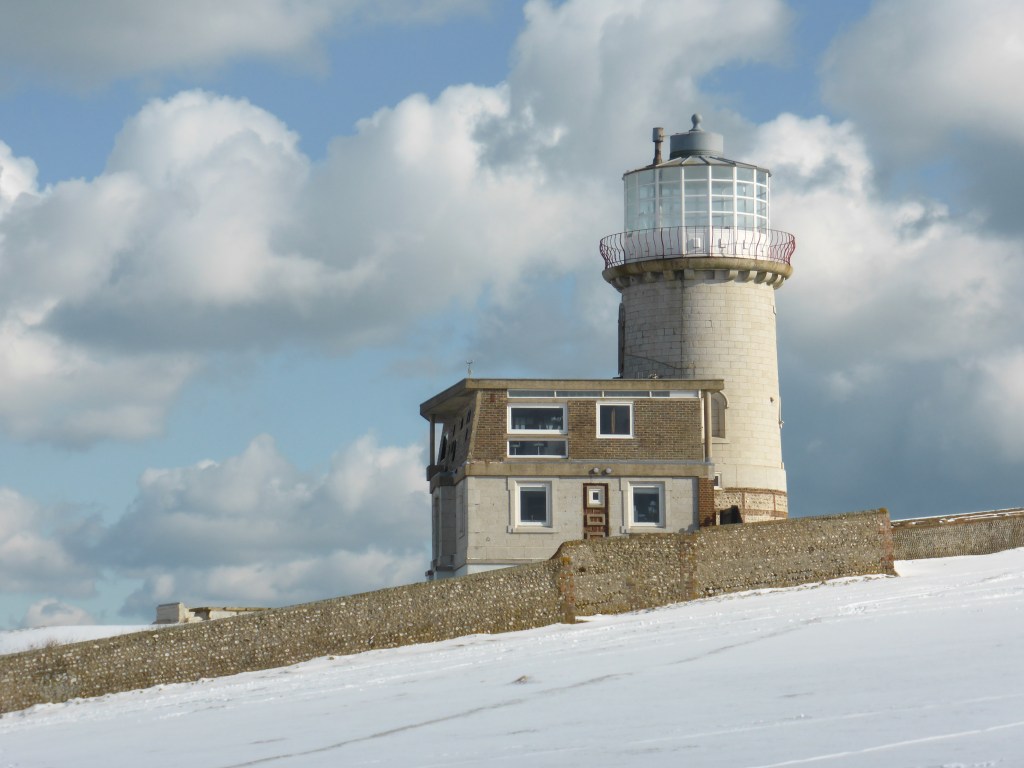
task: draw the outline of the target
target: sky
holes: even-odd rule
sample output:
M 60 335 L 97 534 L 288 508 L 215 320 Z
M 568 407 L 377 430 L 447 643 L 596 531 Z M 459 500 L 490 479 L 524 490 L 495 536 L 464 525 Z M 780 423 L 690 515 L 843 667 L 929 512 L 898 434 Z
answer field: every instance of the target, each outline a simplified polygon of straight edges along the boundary
M 1024 627 L 1024 549 L 981 556 L 898 562 L 899 577 L 848 579 L 788 589 L 735 594 L 630 614 L 591 617 L 579 623 L 497 635 L 474 635 L 437 643 L 319 659 L 289 667 L 35 707 L 0 717 L 0 760 L 11 768 L 72 765 L 83 768 L 146 764 L 147 768 L 238 768 L 265 765 L 310 768 L 317 766 L 538 766 L 764 768 L 792 767 L 1001 768 L 1019 765 L 1024 718 L 1024 656 L 1011 650 Z M 0 643 L 83 639 L 102 626 L 0 632 Z
M 157 603 L 280 605 L 419 580 L 429 565 L 429 503 L 424 475 L 428 431 L 417 405 L 464 376 L 470 359 L 474 377 L 605 377 L 615 375 L 617 293 L 602 280 L 598 240 L 622 229 L 621 174 L 649 162 L 651 127 L 688 131 L 692 112 L 724 137 L 727 156 L 769 167 L 773 174 L 772 227 L 795 234 L 794 275 L 777 293 L 783 436 L 791 514 L 801 516 L 885 507 L 897 518 L 1020 506 L 1024 451 L 1024 320 L 1018 299 L 1024 228 L 1014 202 L 1024 169 L 1024 101 L 1010 97 L 1024 77 L 1024 6 L 1014 0 L 841 0 L 586 0 L 511 2 L 480 0 L 247 0 L 158 4 L 0 0 L 5 42 L 0 48 L 0 627 L 152 621 Z

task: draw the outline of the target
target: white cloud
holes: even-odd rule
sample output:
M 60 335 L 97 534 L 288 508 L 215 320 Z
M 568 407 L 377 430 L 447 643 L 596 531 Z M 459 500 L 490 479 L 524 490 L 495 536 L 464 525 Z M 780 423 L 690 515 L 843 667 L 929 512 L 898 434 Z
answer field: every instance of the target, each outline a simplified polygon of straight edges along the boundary
M 972 153 L 993 136 L 1021 142 L 1020 125 L 1024 124 L 1024 102 L 1012 97 L 1024 76 L 1024 6 L 1015 0 L 989 0 L 967 3 L 962 0 L 878 0 L 867 16 L 834 43 L 825 62 L 823 86 L 826 98 L 843 108 L 860 124 L 871 128 L 880 150 L 889 157 L 929 153 L 952 140 Z
M 37 169 L 35 163 L 29 158 L 15 157 L 10 147 L 0 140 L 0 216 L 4 215 L 22 194 L 36 194 L 36 187 Z
M 1019 344 L 1002 350 L 995 351 L 976 361 L 970 368 L 968 377 L 961 390 L 966 402 L 970 403 L 969 416 L 978 423 L 987 435 L 991 435 L 990 451 L 999 461 L 1018 462 L 1024 461 L 1024 389 L 1020 386 L 1024 378 L 1024 349 Z
M 1019 180 L 1024 173 L 1024 103 L 1014 96 L 1024 75 L 1024 6 L 1014 0 L 987 0 L 969 4 L 959 0 L 882 0 L 873 6 L 870 13 L 833 44 L 822 69 L 824 98 L 843 111 L 871 138 L 871 151 L 895 186 L 922 183 L 911 174 L 925 167 L 928 194 L 943 195 L 946 201 L 983 215 L 990 227 L 1019 236 L 1024 230 L 1018 203 Z
M 600 268 L 593 240 L 619 227 L 619 193 L 609 181 L 625 166 L 636 166 L 651 120 L 663 121 L 666 100 L 692 106 L 699 76 L 730 60 L 775 56 L 789 17 L 781 3 L 678 4 L 651 2 L 530 4 L 509 85 L 448 87 L 435 101 L 413 95 L 359 123 L 357 135 L 333 140 L 325 163 L 315 166 L 297 149 L 297 137 L 274 116 L 244 101 L 193 91 L 150 103 L 124 125 L 102 175 L 35 190 L 29 161 L 19 161 L 16 188 L 27 192 L 0 220 L 0 328 L 9 340 L 5 364 L 8 408 L 0 407 L 0 425 L 16 436 L 82 444 L 95 439 L 141 437 L 159 433 L 166 408 L 212 350 L 232 352 L 310 342 L 342 351 L 395 339 L 425 315 L 459 303 L 470 308 L 485 298 L 480 314 L 521 312 L 524 278 L 542 281 Z M 697 23 L 706 31 L 695 44 L 677 45 Z M 299 6 L 295 15 L 315 14 L 315 3 Z M 259 7 L 269 15 L 281 9 L 272 3 Z M 117 396 L 103 398 L 105 379 Z
M 278 253 L 271 244 L 272 230 L 285 217 L 308 173 L 308 161 L 295 149 L 296 139 L 276 118 L 243 102 L 190 91 L 168 101 L 153 101 L 124 127 L 105 170 L 97 179 L 62 182 L 42 191 L 35 190 L 27 161 L 11 163 L 9 152 L 0 156 L 4 168 L 13 167 L 1 203 L 21 192 L 16 205 L 0 206 L 0 423 L 17 437 L 81 444 L 104 438 L 139 438 L 159 433 L 168 406 L 189 376 L 198 369 L 208 346 L 247 346 L 265 341 L 253 319 L 280 305 L 301 316 L 305 299 L 331 292 L 322 266 L 293 253 Z
M 0 420 L 13 435 L 69 442 L 145 436 L 159 431 L 164 410 L 210 349 L 240 350 L 313 340 L 343 349 L 394 336 L 415 319 L 454 300 L 472 302 L 488 283 L 510 292 L 523 271 L 552 252 L 575 260 L 569 212 L 574 199 L 562 189 L 550 189 L 538 168 L 483 168 L 474 132 L 482 120 L 503 116 L 507 109 L 504 90 L 467 87 L 446 90 L 435 104 L 415 96 L 363 123 L 358 137 L 335 141 L 328 162 L 311 177 L 309 162 L 296 148 L 296 136 L 271 115 L 245 102 L 192 91 L 149 103 L 121 132 L 104 173 L 91 181 L 64 182 L 27 197 L 0 220 L 0 328 L 7 337 L 7 410 L 0 408 Z M 104 371 L 116 395 L 105 404 L 101 394 Z M 115 401 L 131 423 L 108 417 Z
M 425 463 L 422 446 L 381 446 L 373 435 L 364 435 L 336 453 L 324 473 L 301 472 L 279 452 L 272 438 L 264 434 L 252 440 L 241 454 L 218 461 L 204 460 L 187 467 L 146 470 L 140 478 L 137 496 L 121 518 L 109 524 L 69 509 L 47 508 L 9 489 L 0 488 L 0 592 L 48 595 L 30 608 L 23 623 L 28 626 L 92 622 L 87 613 L 64 603 L 67 598 L 92 597 L 101 581 L 139 584 L 122 605 L 122 614 L 148 619 L 157 603 L 280 605 L 359 592 L 421 580 L 429 561 L 429 500 L 422 474 Z
M 29 606 L 22 621 L 22 626 L 26 628 L 54 627 L 69 626 L 91 625 L 96 622 L 87 611 L 78 607 L 61 602 L 54 598 L 47 598 L 38 601 Z
M 40 0 L 31 3 L 3 0 L 0 7 L 7 31 L 0 47 L 0 63 L 10 84 L 38 75 L 58 83 L 81 87 L 98 86 L 110 80 L 151 74 L 202 73 L 241 58 L 265 57 L 292 60 L 315 66 L 321 60 L 323 38 L 344 23 L 401 23 L 433 21 L 445 16 L 479 8 L 482 0 L 403 0 L 381 4 L 360 0 L 222 0 L 214 4 L 198 0 L 178 0 L 172 3 L 142 3 L 120 0 L 93 0 L 88 3 L 66 3 L 55 0 Z
M 428 562 L 429 502 L 422 478 L 423 452 L 417 447 L 379 446 L 373 436 L 364 436 L 333 457 L 329 471 L 320 476 L 300 472 L 278 452 L 273 440 L 265 435 L 254 439 L 242 454 L 219 462 L 203 461 L 189 467 L 147 471 L 140 480 L 139 494 L 127 513 L 109 529 L 93 556 L 123 575 L 143 580 L 143 586 L 127 600 L 125 611 L 147 614 L 156 603 L 171 601 L 282 604 L 377 588 L 421 579 Z
M 94 522 L 78 520 L 74 516 L 44 507 L 8 488 L 0 487 L 0 592 L 14 593 L 57 592 L 63 595 L 82 597 L 93 594 L 97 570 L 82 557 L 79 551 L 88 548 Z
M 786 308 L 779 316 L 789 336 L 801 344 L 819 344 L 821 359 L 834 363 L 838 357 L 882 361 L 887 365 L 926 360 L 956 361 L 997 347 L 1022 330 L 1010 311 L 1015 300 L 1002 277 L 1020 248 L 1015 240 L 978 230 L 973 219 L 953 219 L 941 204 L 925 199 L 886 200 L 880 197 L 872 182 L 872 167 L 865 159 L 863 140 L 847 123 L 832 125 L 820 118 L 807 121 L 785 114 L 760 128 L 757 156 L 773 159 L 773 224 L 798 234 L 794 276 L 779 295 Z M 795 145 L 803 149 L 797 156 L 786 151 Z
M 851 124 L 783 115 L 758 129 L 754 157 L 770 159 L 773 173 L 772 225 L 798 235 L 793 276 L 777 294 L 779 334 L 791 364 L 800 370 L 804 415 L 818 412 L 823 422 L 789 426 L 842 446 L 845 468 L 871 466 L 870 455 L 895 451 L 899 457 L 890 459 L 917 472 L 925 456 L 938 467 L 952 460 L 963 473 L 973 461 L 989 462 L 995 434 L 1000 462 L 1024 455 L 1020 398 L 1013 393 L 1019 367 L 1017 349 L 1024 330 L 1012 284 L 1005 280 L 1020 252 L 1020 241 L 982 228 L 974 217 L 954 217 L 940 204 L 925 198 L 885 199 L 877 188 L 862 134 Z
M 67 342 L 39 327 L 24 314 L 9 312 L 8 318 L 0 322 L 0 424 L 8 434 L 21 439 L 42 439 L 69 446 L 84 446 L 101 439 L 138 439 L 158 434 L 162 429 L 167 407 L 198 364 L 193 357 L 184 354 L 123 356 L 101 350 L 90 350 Z
M 789 40 L 790 11 L 783 2 L 736 0 L 679 3 L 672 0 L 594 0 L 556 4 L 535 0 L 526 5 L 527 26 L 516 43 L 514 66 L 509 78 L 513 118 L 534 125 L 534 144 L 552 165 L 576 173 L 611 167 L 621 171 L 649 161 L 635 152 L 655 124 L 673 131 L 688 130 L 690 112 L 699 111 L 711 118 L 711 99 L 699 91 L 699 79 L 727 63 L 782 60 Z M 715 130 L 723 131 L 724 114 L 714 121 Z M 645 154 L 654 147 L 641 145 Z

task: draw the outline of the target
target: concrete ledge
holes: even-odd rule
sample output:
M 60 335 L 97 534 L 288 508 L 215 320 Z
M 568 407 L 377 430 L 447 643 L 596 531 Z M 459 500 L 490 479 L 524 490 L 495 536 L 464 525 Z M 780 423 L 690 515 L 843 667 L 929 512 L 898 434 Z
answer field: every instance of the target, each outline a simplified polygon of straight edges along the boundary
M 674 279 L 674 273 L 692 273 L 721 273 L 721 278 L 743 282 L 767 282 L 775 288 L 792 275 L 793 269 L 791 265 L 769 259 L 761 259 L 727 256 L 701 257 L 691 256 L 668 257 L 630 261 L 605 269 L 601 276 L 611 284 L 618 285 L 621 280 L 633 277 L 656 279 Z

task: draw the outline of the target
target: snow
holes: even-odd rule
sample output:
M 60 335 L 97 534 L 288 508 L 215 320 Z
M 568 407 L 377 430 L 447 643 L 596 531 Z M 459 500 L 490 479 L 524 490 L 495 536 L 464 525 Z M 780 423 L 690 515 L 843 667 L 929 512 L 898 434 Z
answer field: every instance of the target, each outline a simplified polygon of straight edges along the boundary
M 849 579 L 816 586 L 733 595 L 628 615 L 597 617 L 582 623 L 318 660 L 287 668 L 34 708 L 0 717 L 0 767 L 9 768 L 116 766 L 235 768 L 243 766 L 576 766 L 886 766 L 971 767 L 1024 765 L 1024 656 L 1018 646 L 1024 627 L 1024 549 L 984 556 L 897 563 L 901 578 Z

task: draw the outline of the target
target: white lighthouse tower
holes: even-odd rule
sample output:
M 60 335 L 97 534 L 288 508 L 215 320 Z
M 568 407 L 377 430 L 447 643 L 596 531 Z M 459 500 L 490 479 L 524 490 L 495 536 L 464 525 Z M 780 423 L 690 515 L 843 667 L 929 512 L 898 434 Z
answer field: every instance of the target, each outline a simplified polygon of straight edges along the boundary
M 775 290 L 790 276 L 795 237 L 770 228 L 770 172 L 766 168 L 725 158 L 723 136 L 702 130 L 700 115 L 694 115 L 691 131 L 670 136 L 670 157 L 662 159 L 663 128 L 654 128 L 655 155 L 652 164 L 624 174 L 625 231 L 604 238 L 599 246 L 606 265 L 602 276 L 621 293 L 619 321 L 619 376 L 628 379 L 659 378 L 717 378 L 725 381 L 723 392 L 708 395 L 711 457 L 715 471 L 715 506 L 721 522 L 754 522 L 787 517 L 786 476 L 781 453 L 781 404 L 777 362 Z

